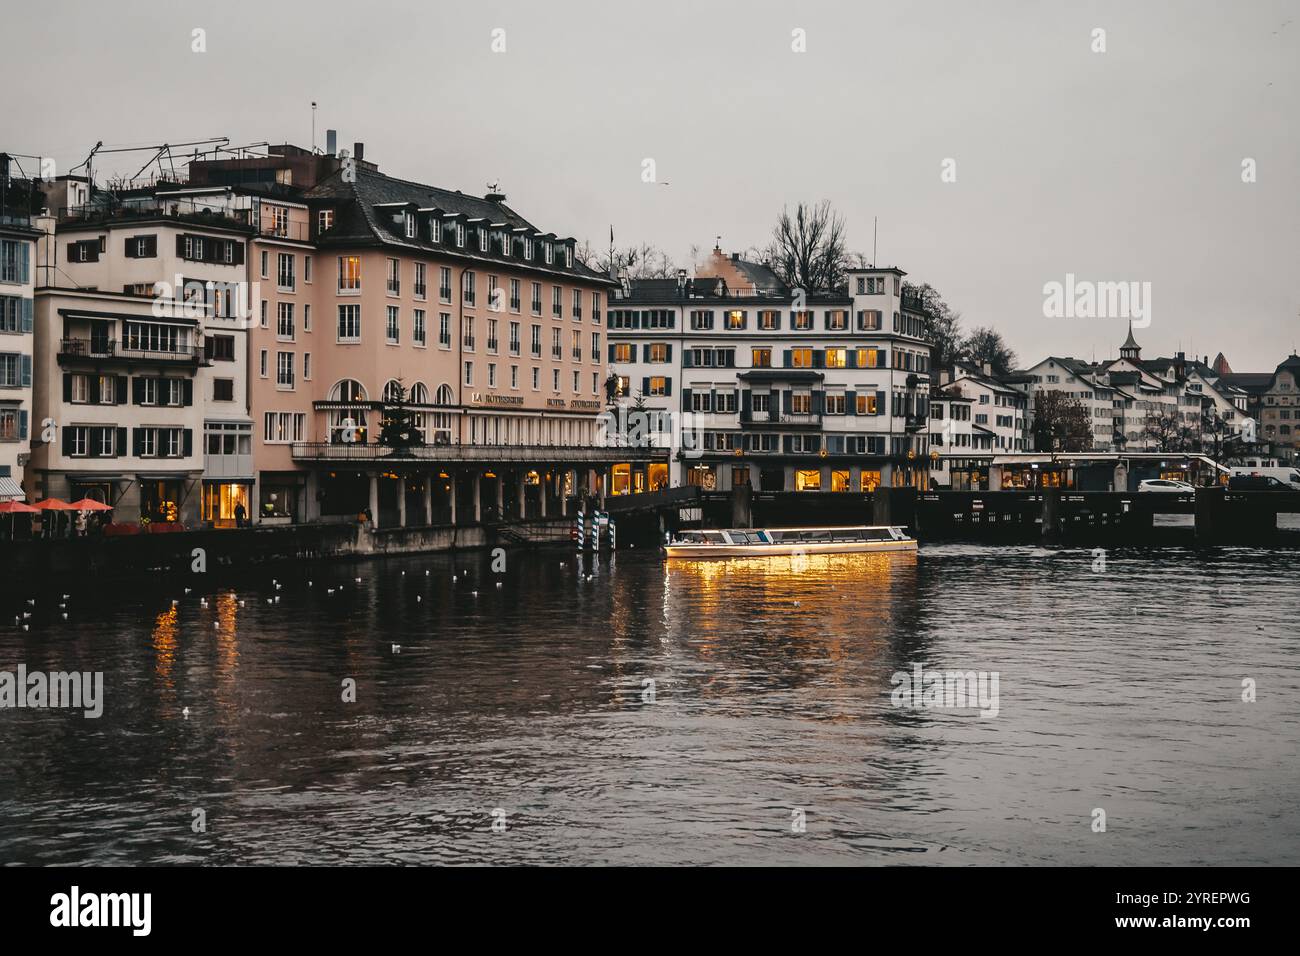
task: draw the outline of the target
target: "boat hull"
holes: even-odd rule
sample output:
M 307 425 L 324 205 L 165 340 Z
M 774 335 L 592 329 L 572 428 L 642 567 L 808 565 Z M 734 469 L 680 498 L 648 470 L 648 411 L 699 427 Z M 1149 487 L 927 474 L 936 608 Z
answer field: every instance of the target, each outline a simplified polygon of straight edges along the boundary
M 744 558 L 799 555 L 892 552 L 917 552 L 917 543 L 913 538 L 904 540 L 852 542 L 784 542 L 769 544 L 739 545 L 707 544 L 684 544 L 676 543 L 663 546 L 667 558 L 689 559 Z

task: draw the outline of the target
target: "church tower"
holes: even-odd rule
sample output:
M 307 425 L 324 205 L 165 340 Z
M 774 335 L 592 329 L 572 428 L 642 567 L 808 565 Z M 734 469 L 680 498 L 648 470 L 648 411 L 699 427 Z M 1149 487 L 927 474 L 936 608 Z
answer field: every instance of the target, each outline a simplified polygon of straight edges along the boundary
M 1130 321 L 1127 339 L 1120 348 L 1119 354 L 1122 359 L 1127 359 L 1136 364 L 1140 362 L 1140 347 L 1133 336 L 1132 324 Z

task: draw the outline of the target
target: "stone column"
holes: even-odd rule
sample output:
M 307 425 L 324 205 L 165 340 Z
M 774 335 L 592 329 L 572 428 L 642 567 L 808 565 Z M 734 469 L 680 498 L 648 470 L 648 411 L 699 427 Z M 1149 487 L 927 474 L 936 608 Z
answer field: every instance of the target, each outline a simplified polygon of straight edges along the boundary
M 482 521 L 481 504 L 481 486 L 482 476 L 475 470 L 472 474 L 473 488 L 472 486 L 473 496 L 474 522 L 478 523 Z
M 431 471 L 426 473 L 425 478 L 425 488 L 424 501 L 425 519 L 423 524 L 428 525 L 433 524 L 433 483 L 436 479 L 436 473 Z
M 504 520 L 504 494 L 505 472 L 502 470 L 497 472 L 496 485 L 496 510 L 497 520 Z
M 406 481 L 405 477 L 398 477 L 397 482 L 398 516 L 398 526 L 404 528 L 407 526 L 406 501 Z
M 372 518 L 372 528 L 378 529 L 379 525 L 379 513 L 378 476 L 373 473 L 368 477 L 369 485 L 369 508 Z
M 539 482 L 540 498 L 540 517 L 546 518 L 548 511 L 548 498 L 551 493 L 552 478 L 546 477 L 546 472 L 538 470 L 542 480 Z M 558 474 L 555 476 L 558 481 Z
M 453 468 L 449 472 L 449 480 L 450 490 L 449 494 L 450 514 L 450 523 L 455 526 L 457 519 L 457 511 L 458 479 L 459 471 Z

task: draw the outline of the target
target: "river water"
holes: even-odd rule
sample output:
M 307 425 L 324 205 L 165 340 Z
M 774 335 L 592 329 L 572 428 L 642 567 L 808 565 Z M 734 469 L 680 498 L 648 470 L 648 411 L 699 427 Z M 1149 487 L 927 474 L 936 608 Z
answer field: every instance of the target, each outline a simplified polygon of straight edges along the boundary
M 908 555 L 665 564 L 652 552 L 630 550 L 594 563 L 563 552 L 511 552 L 499 574 L 486 554 L 285 566 L 102 586 L 91 580 L 0 598 L 0 669 L 103 671 L 103 717 L 56 709 L 0 709 L 0 863 L 249 864 L 472 863 L 1300 864 L 1300 655 L 1297 551 L 1252 549 L 1111 551 L 939 545 Z M 997 716 L 966 709 L 911 709 L 891 701 L 892 676 L 916 666 L 998 674 Z M 355 702 L 344 702 L 345 680 L 355 681 Z M 1242 701 L 1244 680 L 1253 681 L 1255 701 Z

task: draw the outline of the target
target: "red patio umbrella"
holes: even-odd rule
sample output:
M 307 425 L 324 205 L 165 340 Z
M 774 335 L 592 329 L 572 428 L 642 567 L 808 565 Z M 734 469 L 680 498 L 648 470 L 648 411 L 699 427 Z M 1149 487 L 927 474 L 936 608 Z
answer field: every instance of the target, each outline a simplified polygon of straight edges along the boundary
M 51 497 L 34 503 L 33 507 L 38 510 L 77 510 L 74 506 L 60 499 Z
M 83 498 L 69 505 L 69 509 L 80 511 L 112 511 L 112 507 L 93 499 L 87 498 Z
M 39 509 L 15 500 L 0 501 L 0 514 L 39 513 Z M 11 522 L 11 540 L 16 537 L 16 519 Z

